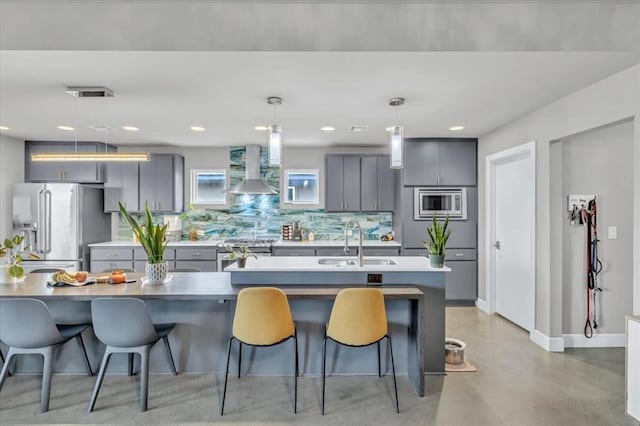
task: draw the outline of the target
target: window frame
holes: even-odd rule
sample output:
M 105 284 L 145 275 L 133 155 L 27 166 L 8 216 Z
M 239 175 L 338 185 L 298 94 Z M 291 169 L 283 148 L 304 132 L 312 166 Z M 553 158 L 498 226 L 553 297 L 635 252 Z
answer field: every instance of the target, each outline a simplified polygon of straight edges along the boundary
M 211 205 L 222 206 L 227 205 L 228 201 L 228 197 L 226 191 L 223 195 L 223 199 L 214 201 L 200 200 L 197 198 L 198 194 L 198 175 L 203 174 L 219 174 L 223 176 L 224 180 L 224 184 L 225 190 L 228 189 L 228 173 L 226 169 L 191 169 L 191 204 L 196 205 Z
M 320 205 L 320 173 L 319 169 L 284 169 L 283 189 L 284 197 L 283 203 L 287 205 Z M 316 179 L 315 197 L 315 201 L 298 201 L 290 200 L 289 198 L 290 192 L 289 194 L 290 189 L 294 189 L 294 187 L 289 187 L 289 174 L 311 174 L 315 175 Z

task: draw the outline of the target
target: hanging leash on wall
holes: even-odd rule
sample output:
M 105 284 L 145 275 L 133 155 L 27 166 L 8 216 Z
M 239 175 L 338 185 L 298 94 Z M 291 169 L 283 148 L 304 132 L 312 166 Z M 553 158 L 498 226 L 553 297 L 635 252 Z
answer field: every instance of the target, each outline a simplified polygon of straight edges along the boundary
M 598 244 L 599 242 L 597 232 L 597 208 L 596 197 L 588 202 L 587 208 L 582 208 L 580 212 L 580 218 L 586 229 L 586 270 L 587 284 L 586 289 L 587 317 L 584 329 L 584 334 L 586 338 L 591 338 L 594 332 L 598 327 L 598 307 L 597 303 L 598 295 L 603 290 L 599 287 L 598 280 L 598 276 L 602 269 L 602 264 L 598 257 Z

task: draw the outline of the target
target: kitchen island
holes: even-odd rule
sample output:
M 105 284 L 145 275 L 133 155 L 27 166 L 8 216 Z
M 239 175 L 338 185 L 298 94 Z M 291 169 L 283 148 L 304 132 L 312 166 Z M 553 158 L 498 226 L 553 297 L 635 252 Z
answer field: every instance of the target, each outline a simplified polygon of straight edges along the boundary
M 162 285 L 151 286 L 134 283 L 113 285 L 95 284 L 82 287 L 47 287 L 48 274 L 29 274 L 24 283 L 0 285 L 0 298 L 30 297 L 41 299 L 47 304 L 58 322 L 71 322 L 84 321 L 90 318 L 90 300 L 101 297 L 136 297 L 146 300 L 155 322 L 174 322 L 178 324 L 169 337 L 177 367 L 180 372 L 194 372 L 207 373 L 224 371 L 226 348 L 233 318 L 234 303 L 240 288 L 231 285 L 231 273 L 174 273 L 171 281 Z M 421 319 L 424 315 L 423 293 L 414 287 L 395 286 L 383 289 L 387 307 L 390 333 L 393 337 L 397 373 L 409 375 L 418 395 L 424 396 L 424 375 L 422 350 L 424 346 Z M 333 299 L 341 287 L 335 286 L 310 286 L 300 287 L 288 286 L 282 288 L 291 300 L 291 309 L 298 330 L 301 366 L 301 374 L 319 375 L 321 363 L 322 330 L 329 316 Z M 282 348 L 268 347 L 243 351 L 243 374 L 289 374 L 291 360 L 283 355 Z M 368 350 L 353 351 L 348 348 L 332 348 L 341 355 L 328 363 L 328 370 L 333 374 L 377 374 L 377 353 L 374 345 Z M 63 346 L 55 371 L 83 374 L 83 366 L 77 347 L 71 344 Z M 92 364 L 96 369 L 103 350 L 102 345 L 87 330 L 85 340 Z M 26 355 L 17 361 L 16 370 L 21 373 L 38 373 L 41 369 L 41 360 Z M 153 348 L 151 359 L 151 372 L 169 372 L 160 346 Z M 126 355 L 113 358 L 109 371 L 124 374 L 127 370 Z M 382 362 L 386 372 L 390 370 L 390 364 Z M 130 277 L 140 278 L 141 274 L 131 274 Z M 260 356 L 255 356 L 255 350 L 260 351 Z M 383 350 L 383 361 L 388 355 Z
M 420 256 L 365 256 L 361 258 L 360 257 L 269 257 L 247 258 L 246 268 L 238 268 L 237 263 L 225 268 L 231 275 L 231 284 L 235 286 L 256 285 L 298 286 L 303 285 L 316 286 L 380 286 L 384 288 L 395 286 L 415 286 L 424 293 L 425 314 L 422 323 L 424 331 L 424 363 L 425 371 L 431 373 L 444 373 L 445 309 L 445 292 L 446 274 L 452 270 L 448 267 L 438 268 L 431 267 L 427 258 Z

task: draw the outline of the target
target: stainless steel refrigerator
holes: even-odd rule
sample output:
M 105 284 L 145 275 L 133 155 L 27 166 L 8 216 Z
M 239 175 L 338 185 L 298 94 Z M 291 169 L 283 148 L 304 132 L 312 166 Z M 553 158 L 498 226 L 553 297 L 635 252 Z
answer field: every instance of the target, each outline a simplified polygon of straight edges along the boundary
M 89 266 L 89 253 L 88 244 L 110 240 L 110 216 L 103 211 L 103 188 L 96 186 L 60 183 L 25 183 L 13 185 L 13 234 L 25 235 L 23 244 L 39 254 L 40 260 L 24 260 L 23 265 L 26 272 L 39 268 L 59 268 L 67 270 L 87 270 Z

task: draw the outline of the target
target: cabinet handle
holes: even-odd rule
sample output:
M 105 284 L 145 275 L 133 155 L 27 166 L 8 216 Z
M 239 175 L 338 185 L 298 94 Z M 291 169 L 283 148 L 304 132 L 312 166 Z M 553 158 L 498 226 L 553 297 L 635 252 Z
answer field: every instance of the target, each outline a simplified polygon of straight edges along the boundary
M 199 257 L 202 255 L 199 253 L 194 253 L 193 252 L 192 257 Z
M 464 253 L 456 253 L 455 256 L 458 257 L 464 257 Z

